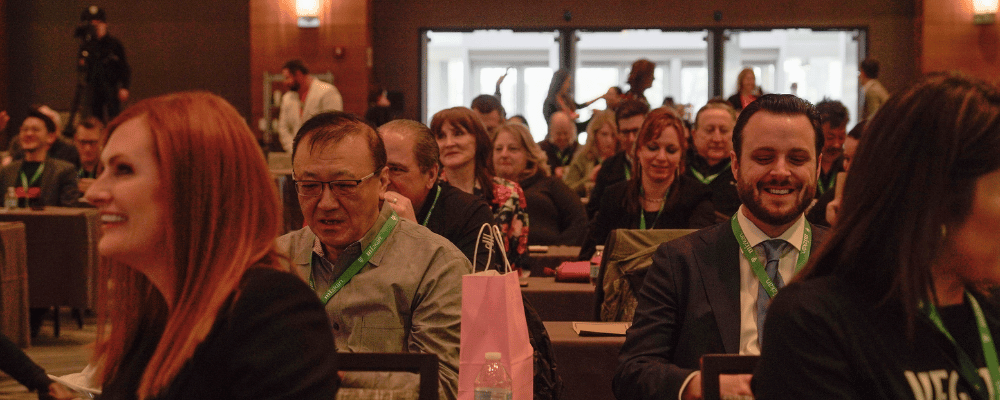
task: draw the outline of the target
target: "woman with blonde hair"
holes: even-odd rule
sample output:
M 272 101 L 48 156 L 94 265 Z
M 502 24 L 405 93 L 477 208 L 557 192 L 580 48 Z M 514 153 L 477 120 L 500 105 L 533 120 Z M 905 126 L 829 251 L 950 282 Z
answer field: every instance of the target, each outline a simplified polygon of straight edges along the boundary
M 587 127 L 587 141 L 567 168 L 563 179 L 568 187 L 582 197 L 587 197 L 594 186 L 602 162 L 620 151 L 620 140 L 617 134 L 617 126 L 614 112 L 609 110 L 595 112 Z
M 587 222 L 586 213 L 578 196 L 558 178 L 550 175 L 545 153 L 533 140 L 527 127 L 517 123 L 504 123 L 497 128 L 493 143 L 493 159 L 497 175 L 503 178 L 518 182 L 524 190 L 528 209 L 532 214 L 532 233 L 529 244 L 534 245 L 579 245 L 585 236 Z
M 727 100 L 737 112 L 740 111 L 763 94 L 762 90 L 757 86 L 755 73 L 752 68 L 744 68 L 739 74 L 737 80 L 737 88 L 736 93 L 728 98 Z
M 274 245 L 280 222 L 276 191 L 256 141 L 238 112 L 222 98 L 208 93 L 178 93 L 142 101 L 129 108 L 108 125 L 101 161 L 105 168 L 86 193 L 87 200 L 98 208 L 101 223 L 97 342 L 91 363 L 98 366 L 97 384 L 103 387 L 102 399 L 142 399 L 333 398 L 337 388 L 335 350 L 328 320 L 317 298 L 304 283 L 280 264 Z

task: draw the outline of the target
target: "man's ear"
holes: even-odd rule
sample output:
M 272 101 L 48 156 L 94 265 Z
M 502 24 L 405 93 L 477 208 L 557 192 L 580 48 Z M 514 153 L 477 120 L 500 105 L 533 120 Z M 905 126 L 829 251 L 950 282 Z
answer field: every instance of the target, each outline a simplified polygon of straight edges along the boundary
M 46 141 L 50 146 L 55 143 L 55 142 L 58 138 L 58 133 L 56 132 L 50 132 L 52 133 L 48 133 Z
M 739 164 L 739 160 L 735 151 L 731 151 L 730 153 L 731 163 L 731 169 L 734 177 L 737 177 L 738 175 Z
M 427 176 L 427 182 L 425 186 L 428 190 L 432 188 L 436 182 L 439 176 L 440 168 L 440 164 L 435 164 L 426 172 Z
M 378 175 L 379 181 L 379 194 L 381 198 L 387 190 L 388 185 L 390 182 L 388 175 L 388 168 L 387 166 L 382 169 Z

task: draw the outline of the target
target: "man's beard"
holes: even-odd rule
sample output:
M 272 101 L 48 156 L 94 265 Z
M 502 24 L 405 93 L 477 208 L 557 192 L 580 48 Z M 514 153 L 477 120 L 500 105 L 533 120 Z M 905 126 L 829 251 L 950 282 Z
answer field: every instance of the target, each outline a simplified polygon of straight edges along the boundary
M 294 82 L 290 84 L 288 88 L 292 91 L 298 92 L 301 87 L 301 86 L 298 82 Z
M 816 188 L 815 184 L 800 183 L 800 187 L 796 188 L 799 195 L 797 199 L 798 203 L 793 209 L 788 212 L 773 211 L 766 208 L 761 198 L 762 194 L 765 190 L 761 187 L 774 181 L 761 181 L 754 183 L 747 183 L 738 177 L 737 188 L 739 197 L 744 206 L 756 217 L 764 223 L 774 226 L 782 226 L 793 222 L 798 219 L 809 206 L 815 196 Z

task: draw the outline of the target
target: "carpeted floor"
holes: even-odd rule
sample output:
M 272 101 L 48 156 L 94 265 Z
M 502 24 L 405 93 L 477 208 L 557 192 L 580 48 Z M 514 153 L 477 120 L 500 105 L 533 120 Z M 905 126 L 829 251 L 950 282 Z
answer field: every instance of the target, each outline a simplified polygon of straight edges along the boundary
M 95 321 L 93 317 L 85 318 L 84 328 L 80 330 L 75 320 L 71 317 L 68 309 L 63 309 L 61 317 L 61 334 L 59 338 L 54 338 L 51 315 L 48 316 L 37 337 L 32 340 L 32 346 L 25 351 L 34 361 L 46 369 L 47 373 L 58 376 L 79 372 L 86 366 L 91 354 L 91 346 L 95 339 Z M 36 400 L 38 395 L 29 392 L 17 382 L 4 373 L 0 372 L 0 399 L 8 400 Z

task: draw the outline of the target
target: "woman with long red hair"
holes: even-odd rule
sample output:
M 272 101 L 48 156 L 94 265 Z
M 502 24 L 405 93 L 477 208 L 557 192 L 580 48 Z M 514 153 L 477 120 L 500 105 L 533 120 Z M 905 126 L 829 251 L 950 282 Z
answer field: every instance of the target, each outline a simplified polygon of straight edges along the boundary
M 91 363 L 98 367 L 97 384 L 103 386 L 102 399 L 195 398 L 229 399 L 244 398 L 334 398 L 337 386 L 333 340 L 325 312 L 307 285 L 280 265 L 273 243 L 279 228 L 279 204 L 266 165 L 254 137 L 237 111 L 222 98 L 208 93 L 181 93 L 140 101 L 109 123 L 101 162 L 105 169 L 86 193 L 86 199 L 98 208 L 102 231 L 98 246 L 101 257 L 97 343 Z

